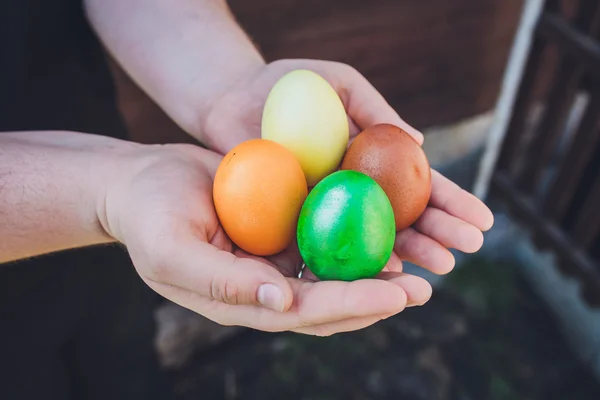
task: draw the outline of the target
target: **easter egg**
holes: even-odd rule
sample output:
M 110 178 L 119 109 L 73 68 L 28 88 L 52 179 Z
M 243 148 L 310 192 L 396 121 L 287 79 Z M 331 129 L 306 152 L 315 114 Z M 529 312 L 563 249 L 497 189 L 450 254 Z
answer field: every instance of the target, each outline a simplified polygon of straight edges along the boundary
M 423 149 L 413 137 L 399 127 L 388 124 L 378 124 L 364 130 L 356 137 L 348 149 L 341 164 L 341 170 L 353 170 L 361 172 L 373 178 L 385 191 L 392 205 L 395 217 L 396 229 L 401 230 L 411 226 L 422 214 L 426 208 L 430 198 L 431 190 L 431 171 L 429 163 Z
M 230 150 L 222 160 L 216 172 L 213 185 L 213 199 L 218 218 L 226 234 L 237 246 L 249 253 L 261 256 L 273 255 L 283 250 L 293 241 L 299 212 L 308 192 L 306 180 L 299 162 L 289 150 L 275 142 L 262 139 L 253 139 L 242 143 Z
M 263 111 L 261 133 L 263 139 L 268 139 L 278 142 L 293 152 L 300 162 L 309 186 L 313 186 L 323 178 L 338 168 L 348 144 L 349 132 L 348 120 L 343 103 L 334 89 L 323 77 L 309 70 L 295 70 L 281 77 L 272 88 L 265 103 Z
M 321 280 L 339 280 L 348 281 L 374 277 L 382 270 L 392 254 L 395 238 L 394 216 L 390 202 L 382 188 L 371 178 L 364 174 L 354 171 L 337 171 L 320 181 L 311 191 L 305 201 L 300 213 L 297 230 L 297 240 L 300 253 L 307 267 Z

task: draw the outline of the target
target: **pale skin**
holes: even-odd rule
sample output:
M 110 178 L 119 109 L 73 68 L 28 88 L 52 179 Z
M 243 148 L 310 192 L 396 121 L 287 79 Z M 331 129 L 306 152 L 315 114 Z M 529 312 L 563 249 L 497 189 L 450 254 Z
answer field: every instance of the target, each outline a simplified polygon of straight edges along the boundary
M 339 93 L 351 121 L 351 137 L 372 124 L 386 122 L 401 126 L 422 143 L 424 136 L 404 122 L 359 72 L 344 64 L 318 60 L 284 60 L 266 64 L 232 16 L 223 0 L 89 0 L 84 3 L 93 28 L 117 61 L 177 124 L 212 150 L 189 145 L 144 145 L 78 132 L 20 132 L 0 134 L 0 263 L 71 248 L 116 242 L 125 245 L 143 282 L 163 296 L 224 325 L 240 325 L 266 331 L 293 331 L 307 334 L 326 335 L 360 329 L 402 311 L 405 307 L 425 304 L 431 296 L 431 287 L 425 280 L 402 272 L 402 260 L 409 260 L 437 274 L 448 274 L 455 264 L 449 247 L 472 254 L 483 245 L 483 232 L 491 228 L 494 217 L 483 203 L 433 170 L 432 195 L 428 209 L 414 226 L 397 234 L 395 253 L 379 278 L 352 282 L 318 282 L 309 272 L 302 280 L 293 276 L 300 262 L 295 247 L 268 259 L 253 257 L 234 248 L 220 226 L 212 205 L 212 178 L 223 154 L 243 140 L 260 136 L 261 108 L 272 84 L 288 70 L 310 68 L 325 77 Z

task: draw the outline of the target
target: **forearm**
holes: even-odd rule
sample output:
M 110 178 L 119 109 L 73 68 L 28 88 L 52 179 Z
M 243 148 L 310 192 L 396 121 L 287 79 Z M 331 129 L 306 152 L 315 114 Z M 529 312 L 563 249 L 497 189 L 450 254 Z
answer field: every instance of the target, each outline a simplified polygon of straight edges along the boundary
M 98 210 L 102 208 L 104 185 L 115 164 L 112 159 L 122 148 L 133 144 L 99 136 L 67 132 L 19 132 L 15 133 L 0 133 L 0 263 L 66 249 L 110 242 L 114 240 L 104 230 L 98 219 Z
M 239 79 L 248 76 L 262 67 L 264 62 L 260 54 L 232 16 L 225 0 L 85 0 L 86 8 L 90 22 L 109 51 L 125 70 L 182 128 L 203 142 L 202 120 L 211 103 Z

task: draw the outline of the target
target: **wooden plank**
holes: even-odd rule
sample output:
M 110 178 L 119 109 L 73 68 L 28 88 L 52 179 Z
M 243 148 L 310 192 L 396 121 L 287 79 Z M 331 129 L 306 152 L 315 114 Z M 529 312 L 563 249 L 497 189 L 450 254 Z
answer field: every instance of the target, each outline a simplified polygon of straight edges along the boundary
M 558 44 L 564 52 L 564 54 L 574 58 L 579 63 L 585 67 L 587 71 L 600 78 L 600 44 L 591 38 L 573 28 L 561 18 L 548 14 L 544 14 L 540 20 L 540 26 L 538 30 L 539 35 Z
M 598 174 L 595 179 L 592 188 L 579 212 L 572 230 L 572 235 L 575 242 L 583 249 L 588 249 L 594 242 L 596 238 L 600 233 L 600 174 Z
M 560 228 L 540 214 L 538 209 L 529 197 L 523 195 L 514 187 L 509 176 L 502 172 L 497 172 L 494 176 L 492 181 L 494 188 L 507 202 L 517 219 L 526 223 L 531 230 L 542 239 L 543 243 L 547 243 L 557 255 L 567 263 L 568 271 L 579 279 L 582 284 L 586 286 L 586 293 L 596 294 L 589 300 L 596 305 L 600 305 L 600 266 L 590 258 L 586 252 L 576 246 Z
M 534 32 L 539 18 L 547 0 L 528 0 L 523 9 L 518 27 L 504 74 L 501 89 L 495 106 L 493 119 L 487 137 L 484 151 L 480 159 L 479 168 L 472 191 L 475 196 L 481 199 L 485 199 L 490 188 L 490 183 L 500 155 L 511 122 L 513 118 L 515 105 L 519 94 L 519 86 L 523 83 L 523 79 L 534 43 Z
M 268 60 L 284 58 L 312 58 L 349 62 L 365 75 L 403 117 L 412 124 L 420 128 L 445 123 L 453 123 L 458 119 L 489 111 L 495 102 L 513 35 L 517 26 L 522 0 L 489 0 L 478 2 L 467 0 L 456 0 L 451 2 L 399 0 L 379 0 L 375 2 L 360 0 L 228 0 L 236 17 Z M 113 65 L 120 107 L 134 139 L 157 144 L 167 141 L 188 142 L 192 140 L 176 126 L 153 101 L 130 80 L 117 65 Z
M 544 112 L 542 119 L 533 133 L 533 137 L 524 150 L 527 155 L 523 168 L 517 178 L 518 188 L 527 193 L 536 193 L 543 173 L 547 170 L 548 162 L 557 145 L 558 139 L 564 131 L 565 123 L 576 94 L 583 73 L 583 69 L 569 59 L 563 59 L 554 80 Z
M 354 66 L 372 83 L 407 121 L 420 128 L 445 123 L 452 123 L 461 118 L 490 110 L 495 102 L 522 5 L 522 0 L 488 0 L 480 2 L 457 0 L 451 2 L 398 0 L 379 0 L 375 2 L 360 0 L 258 0 L 250 2 L 246 0 L 229 0 L 232 10 L 268 60 L 287 58 L 314 58 L 345 62 Z
M 555 221 L 560 221 L 564 216 L 567 210 L 568 205 L 572 200 L 579 181 L 580 182 L 584 172 L 589 163 L 600 140 L 600 88 L 596 88 L 583 116 L 579 127 L 574 135 L 573 140 L 566 155 L 558 168 L 558 172 L 551 185 L 544 206 L 544 211 L 549 217 Z
M 513 110 L 513 114 L 501 150 L 497 165 L 497 169 L 503 171 L 507 171 L 516 157 L 523 140 L 523 134 L 527 117 L 530 111 L 535 95 L 535 90 L 536 80 L 544 55 L 546 44 L 542 39 L 536 37 L 533 42 L 529 58 Z
M 527 159 L 523 169 L 517 180 L 518 187 L 524 191 L 531 193 L 535 193 L 551 157 L 557 146 L 559 139 L 564 132 L 566 118 L 570 111 L 584 72 L 584 67 L 569 57 L 563 57 L 554 79 L 542 120 L 534 132 L 532 140 L 526 149 Z M 600 3 L 596 0 L 582 0 L 574 24 L 574 28 L 581 32 L 587 33 L 594 32 L 600 20 Z
M 522 109 L 518 111 L 520 120 L 511 121 L 511 139 L 504 147 L 503 169 L 498 169 L 493 177 L 492 187 L 506 202 L 517 219 L 525 224 L 533 235 L 536 246 L 553 251 L 557 256 L 558 265 L 581 282 L 583 297 L 592 304 L 600 306 L 600 250 L 593 248 L 600 244 L 600 176 L 595 171 L 598 167 L 600 152 L 600 89 L 594 79 L 582 80 L 590 74 L 598 77 L 600 61 L 600 46 L 591 39 L 596 33 L 600 24 L 600 3 L 596 0 L 581 0 L 577 2 L 561 0 L 559 12 L 558 1 L 547 1 L 547 10 L 540 20 L 536 42 L 557 43 L 561 54 L 559 67 L 553 75 L 545 107 L 545 113 L 533 134 L 533 139 L 523 152 L 526 167 L 516 180 L 511 175 L 516 156 L 523 147 L 522 137 L 526 119 L 534 94 L 535 81 L 545 65 L 540 61 L 530 74 L 530 81 L 521 83 Z M 534 200 L 534 192 L 547 168 L 564 131 L 565 120 L 575 96 L 582 87 L 590 93 L 590 100 L 553 181 L 541 209 Z M 562 220 L 570 220 L 568 234 L 561 226 Z M 570 18 L 576 10 L 576 18 Z
M 595 34 L 600 23 L 600 3 L 596 0 L 581 0 L 579 9 L 577 17 L 575 19 L 574 24 L 575 28 L 583 32 L 588 34 L 593 37 Z
M 489 0 L 481 2 L 473 2 L 469 0 L 456 0 L 451 3 L 441 3 L 437 0 L 424 0 L 417 2 L 409 0 L 379 0 L 375 2 L 360 0 L 258 0 L 251 2 L 244 0 L 229 0 L 229 4 L 239 21 L 259 43 L 320 41 L 321 39 L 357 37 L 366 32 L 386 30 L 392 32 L 408 32 L 408 28 L 413 32 L 395 40 L 430 40 L 445 34 L 462 36 L 468 24 L 480 26 L 486 24 L 491 31 L 505 29 L 496 16 L 510 14 L 521 7 L 520 1 Z

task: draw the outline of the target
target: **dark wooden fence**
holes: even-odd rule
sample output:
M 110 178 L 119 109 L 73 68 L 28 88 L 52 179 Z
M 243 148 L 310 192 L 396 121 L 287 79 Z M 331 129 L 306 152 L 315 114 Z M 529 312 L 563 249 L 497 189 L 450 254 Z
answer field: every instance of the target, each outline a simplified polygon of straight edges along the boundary
M 523 0 L 453 0 L 449 1 L 429 0 L 252 0 L 228 0 L 234 13 L 268 60 L 283 58 L 314 58 L 341 61 L 349 64 L 361 71 L 407 121 L 422 129 L 428 126 L 455 122 L 493 108 L 519 16 Z
M 456 0 L 449 1 L 429 0 L 251 0 L 228 0 L 235 15 L 268 60 L 283 58 L 314 58 L 346 62 L 360 70 L 408 122 L 421 129 L 434 125 L 449 123 L 492 109 L 501 83 L 502 75 L 521 9 L 522 0 Z M 134 138 L 145 141 L 160 142 L 167 140 L 187 141 L 185 137 L 118 67 L 114 66 L 121 107 Z
M 542 248 L 551 249 L 556 253 L 563 271 L 578 278 L 583 284 L 583 296 L 591 304 L 600 306 L 600 32 L 600 0 L 570 0 L 561 2 L 548 0 L 538 21 L 523 77 L 492 181 L 492 191 L 506 200 L 515 216 L 531 228 L 536 244 Z

